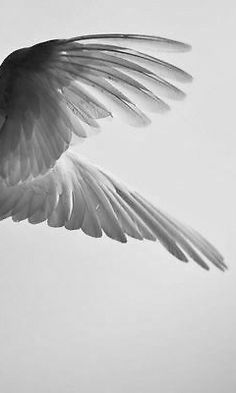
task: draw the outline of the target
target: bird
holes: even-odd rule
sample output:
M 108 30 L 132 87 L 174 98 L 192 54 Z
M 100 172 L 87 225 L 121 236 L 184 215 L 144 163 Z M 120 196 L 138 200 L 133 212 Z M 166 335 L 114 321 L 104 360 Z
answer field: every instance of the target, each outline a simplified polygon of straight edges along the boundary
M 96 133 L 101 127 L 101 119 L 118 117 L 133 127 L 143 127 L 150 123 L 150 117 L 147 113 L 163 113 L 169 110 L 168 99 L 184 99 L 185 93 L 175 84 L 192 81 L 192 77 L 185 71 L 159 58 L 159 52 L 185 52 L 190 50 L 190 45 L 177 41 L 152 35 L 111 33 L 105 34 L 82 35 L 66 39 L 53 39 L 15 50 L 4 59 L 0 67 L 0 220 L 11 217 L 14 222 L 25 220 L 34 225 L 46 221 L 50 227 L 64 227 L 68 230 L 81 229 L 85 234 L 99 239 L 103 234 L 122 243 L 127 243 L 127 236 L 139 240 L 159 241 L 175 258 L 184 262 L 193 261 L 208 271 L 210 262 L 222 271 L 227 268 L 222 255 L 213 245 L 195 230 L 179 221 L 160 209 L 137 192 L 98 166 L 92 164 L 73 149 L 73 145 Z

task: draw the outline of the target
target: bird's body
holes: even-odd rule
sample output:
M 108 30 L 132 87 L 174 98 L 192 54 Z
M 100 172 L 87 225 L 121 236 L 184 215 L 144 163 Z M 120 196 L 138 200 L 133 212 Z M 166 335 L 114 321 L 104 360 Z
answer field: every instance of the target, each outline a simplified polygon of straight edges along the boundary
M 188 255 L 204 268 L 208 268 L 206 261 L 210 261 L 223 271 L 226 267 L 219 252 L 197 232 L 169 217 L 139 195 L 100 169 L 87 162 L 76 153 L 71 151 L 72 135 L 82 140 L 99 128 L 99 119 L 118 115 L 133 126 L 146 126 L 150 121 L 145 112 L 163 112 L 169 109 L 164 99 L 182 99 L 185 93 L 166 79 L 182 82 L 191 80 L 190 75 L 178 68 L 146 53 L 151 50 L 185 51 L 189 49 L 189 45 L 158 37 L 137 35 L 105 34 L 104 35 L 82 36 L 66 40 L 52 40 L 13 52 L 3 62 L 0 68 L 0 220 L 10 216 L 16 221 L 27 219 L 31 223 L 47 222 L 50 226 L 58 227 L 63 226 L 68 229 L 81 229 L 90 236 L 100 237 L 104 231 L 109 237 L 122 242 L 127 242 L 126 235 L 139 239 L 159 240 L 169 252 L 181 260 L 186 261 Z M 136 51 L 135 46 L 144 47 L 144 52 Z

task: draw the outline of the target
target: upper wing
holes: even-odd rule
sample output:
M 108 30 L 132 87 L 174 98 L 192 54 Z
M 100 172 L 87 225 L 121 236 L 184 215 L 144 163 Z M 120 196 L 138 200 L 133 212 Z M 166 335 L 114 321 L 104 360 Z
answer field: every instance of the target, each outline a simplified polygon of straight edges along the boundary
M 34 224 L 47 220 L 48 225 L 55 227 L 64 227 L 70 230 L 81 229 L 87 234 L 94 237 L 101 237 L 103 231 L 108 236 L 121 242 L 126 242 L 126 235 L 138 239 L 159 240 L 164 247 L 178 259 L 187 262 L 189 257 L 204 268 L 208 269 L 207 262 L 211 262 L 222 271 L 226 269 L 222 256 L 210 243 L 194 230 L 180 223 L 161 211 L 137 193 L 130 190 L 123 184 L 107 174 L 102 170 L 86 162 L 75 154 L 68 150 L 49 173 L 32 181 L 13 186 L 7 186 L 0 182 L 0 220 L 10 216 L 16 221 L 20 221 L 25 219 Z
M 164 50 L 173 51 L 185 51 L 189 49 L 188 45 L 175 41 L 158 37 L 139 35 L 105 34 L 99 35 L 77 37 L 67 40 L 52 40 L 13 52 L 4 61 L 0 68 L 0 176 L 9 184 L 13 185 L 30 178 L 34 178 L 41 174 L 45 174 L 68 147 L 73 133 L 83 138 L 88 136 L 90 130 L 95 130 L 100 127 L 97 120 L 117 114 L 134 126 L 143 126 L 149 123 L 146 111 L 164 112 L 169 108 L 165 98 L 178 99 L 184 97 L 184 93 L 167 80 L 171 79 L 180 83 L 191 80 L 189 74 L 170 64 L 148 54 L 153 50 L 160 52 Z M 143 48 L 143 52 L 137 51 L 134 47 Z

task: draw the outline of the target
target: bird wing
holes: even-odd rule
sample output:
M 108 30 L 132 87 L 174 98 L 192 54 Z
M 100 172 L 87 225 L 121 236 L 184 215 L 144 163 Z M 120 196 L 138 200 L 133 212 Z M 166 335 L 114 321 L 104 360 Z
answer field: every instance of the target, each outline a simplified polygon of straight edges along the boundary
M 14 185 L 47 173 L 70 145 L 73 133 L 83 139 L 99 128 L 99 119 L 117 115 L 134 126 L 143 126 L 150 123 L 146 111 L 162 112 L 170 109 L 165 98 L 179 99 L 184 97 L 184 93 L 171 82 L 185 82 L 191 80 L 190 74 L 150 54 L 153 50 L 157 53 L 164 51 L 185 51 L 189 49 L 188 45 L 164 38 L 142 35 L 118 34 L 104 34 L 102 35 L 82 36 L 69 39 L 48 41 L 15 51 L 6 58 L 0 68 L 0 177 L 9 185 Z M 136 46 L 144 51 L 136 50 Z
M 48 173 L 33 180 L 12 186 L 8 186 L 0 181 L 0 220 L 11 216 L 14 221 L 19 221 L 27 219 L 30 223 L 35 224 L 45 221 L 52 227 L 64 227 L 69 230 L 81 229 L 86 234 L 95 237 L 101 237 L 103 232 L 111 238 L 121 242 L 127 242 L 126 234 L 136 239 L 158 240 L 170 253 L 180 260 L 187 262 L 189 257 L 205 269 L 209 269 L 207 262 L 211 262 L 221 270 L 225 270 L 226 266 L 220 253 L 206 240 L 200 234 L 167 215 L 154 206 L 136 192 L 132 191 L 126 186 L 97 167 L 87 162 L 69 149 Z

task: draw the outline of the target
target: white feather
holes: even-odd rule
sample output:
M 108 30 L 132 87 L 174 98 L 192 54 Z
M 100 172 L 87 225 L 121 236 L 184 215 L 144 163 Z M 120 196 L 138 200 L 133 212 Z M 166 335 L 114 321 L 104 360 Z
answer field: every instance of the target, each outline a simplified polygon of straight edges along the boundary
M 179 223 L 162 212 L 136 193 L 131 191 L 124 185 L 100 169 L 80 158 L 74 153 L 69 150 L 61 158 L 49 173 L 34 180 L 10 187 L 2 183 L 0 185 L 1 219 L 11 215 L 15 221 L 28 219 L 30 223 L 37 223 L 47 220 L 48 225 L 55 227 L 63 226 L 69 230 L 81 229 L 87 234 L 94 237 L 101 237 L 103 232 L 111 238 L 121 242 L 127 242 L 126 235 L 131 236 L 137 239 L 159 240 L 163 246 L 177 258 L 186 262 L 189 256 L 202 267 L 208 269 L 207 262 L 211 262 L 224 271 L 226 267 L 221 256 L 216 249 L 196 232 Z
M 99 237 L 104 233 L 111 238 L 121 242 L 127 242 L 127 235 L 137 239 L 157 240 L 178 259 L 187 262 L 189 257 L 207 270 L 209 261 L 222 270 L 226 268 L 223 258 L 217 250 L 197 232 L 171 218 L 142 197 L 128 188 L 100 169 L 88 163 L 69 150 L 74 135 L 79 139 L 84 139 L 100 127 L 99 120 L 108 117 L 118 116 L 134 126 L 143 126 L 151 122 L 145 111 L 163 112 L 170 108 L 165 99 L 179 99 L 184 97 L 184 93 L 176 86 L 168 81 L 186 82 L 191 80 L 190 74 L 156 57 L 151 56 L 151 52 L 170 51 L 184 52 L 191 48 L 186 44 L 159 37 L 130 34 L 103 34 L 77 37 L 67 40 L 53 40 L 15 51 L 6 58 L 0 68 L 0 220 L 10 216 L 15 221 L 28 220 L 32 225 L 45 221 L 52 227 L 64 227 L 69 230 L 80 229 L 90 236 Z M 140 52 L 141 46 L 145 52 Z

